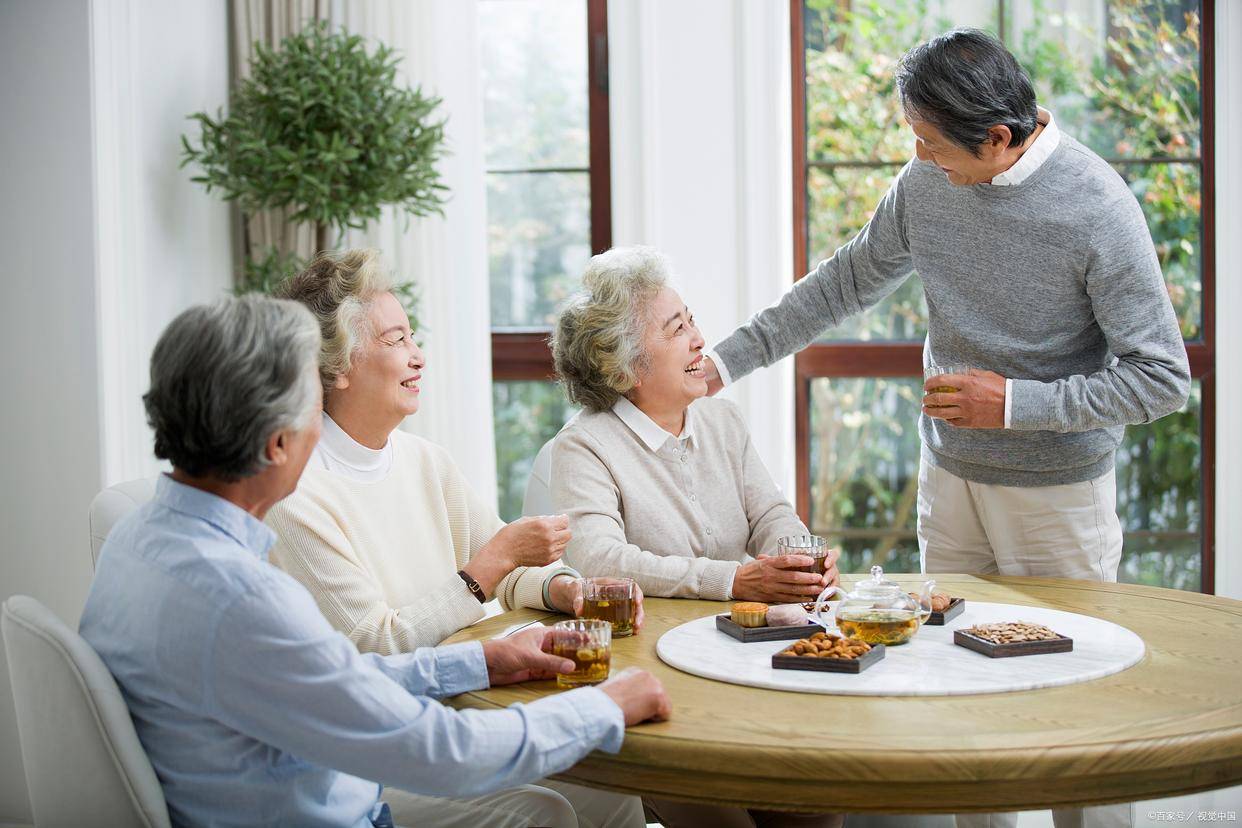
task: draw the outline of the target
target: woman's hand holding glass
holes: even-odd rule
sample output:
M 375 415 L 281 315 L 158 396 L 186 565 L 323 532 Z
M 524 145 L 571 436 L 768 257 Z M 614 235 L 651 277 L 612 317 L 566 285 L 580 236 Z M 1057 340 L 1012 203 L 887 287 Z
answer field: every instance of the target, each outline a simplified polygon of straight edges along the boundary
M 799 603 L 814 600 L 825 587 L 838 582 L 837 550 L 829 550 L 830 561 L 822 575 L 798 570 L 814 565 L 814 558 L 804 555 L 762 556 L 739 567 L 734 577 L 732 597 L 739 600 L 759 601 L 769 603 Z
M 583 617 L 585 579 L 577 579 L 567 575 L 561 575 L 554 578 L 549 588 L 549 594 L 554 608 L 563 613 L 576 617 Z M 633 587 L 634 614 L 633 619 L 633 629 L 635 633 L 640 629 L 645 618 L 642 589 L 635 583 Z

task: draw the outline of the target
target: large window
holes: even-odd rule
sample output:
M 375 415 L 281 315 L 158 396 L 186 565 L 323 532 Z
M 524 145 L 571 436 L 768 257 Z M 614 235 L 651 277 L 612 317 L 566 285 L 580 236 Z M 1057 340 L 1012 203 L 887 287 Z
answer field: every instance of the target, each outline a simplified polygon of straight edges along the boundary
M 485 0 L 479 7 L 483 79 L 494 407 L 500 516 L 509 521 L 519 515 L 532 460 L 543 443 L 555 434 L 570 413 L 560 389 L 551 381 L 552 367 L 546 340 L 560 302 L 573 290 L 589 256 L 610 247 L 606 14 L 606 0 Z
M 1144 210 L 1186 342 L 1195 383 L 1185 409 L 1150 425 L 1129 428 L 1117 456 L 1118 507 L 1126 534 L 1120 580 L 1212 592 L 1213 374 L 1211 124 L 1211 3 L 1185 0 L 793 0 L 796 272 L 799 276 L 858 232 L 913 148 L 893 84 L 896 61 L 911 45 L 957 25 L 977 26 L 999 35 L 1032 75 L 1041 105 L 1052 111 L 1060 127 L 1106 158 L 1128 183 Z M 874 562 L 905 572 L 919 569 L 915 527 L 922 340 L 926 332 L 926 307 L 917 273 L 878 306 L 829 333 L 797 357 L 798 508 L 814 531 L 843 546 L 845 571 L 863 571 Z

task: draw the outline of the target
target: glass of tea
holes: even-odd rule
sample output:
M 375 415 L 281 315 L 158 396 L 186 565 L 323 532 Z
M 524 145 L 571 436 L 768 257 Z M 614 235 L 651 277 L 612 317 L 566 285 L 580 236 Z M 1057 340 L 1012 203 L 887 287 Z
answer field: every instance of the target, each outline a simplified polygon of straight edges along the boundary
M 966 365 L 952 364 L 943 366 L 930 365 L 924 369 L 924 377 L 926 381 L 933 377 L 945 375 L 969 375 L 970 367 Z M 927 390 L 927 393 L 956 393 L 962 389 L 951 385 L 937 385 Z M 943 408 L 949 406 L 927 406 L 931 408 Z
M 806 556 L 813 559 L 812 563 L 805 566 L 794 568 L 794 570 L 813 574 L 822 575 L 827 571 L 829 549 L 826 540 L 820 536 L 810 535 L 783 536 L 777 540 L 777 556 L 796 555 Z
M 608 678 L 610 670 L 612 625 L 607 621 L 596 619 L 573 619 L 558 622 L 551 627 L 551 654 L 574 661 L 574 668 L 571 672 L 556 675 L 559 688 L 572 688 L 600 683 Z
M 633 579 L 624 577 L 592 577 L 580 579 L 583 601 L 582 618 L 605 620 L 612 624 L 612 638 L 628 637 L 634 633 L 634 622 L 636 614 L 636 584 Z

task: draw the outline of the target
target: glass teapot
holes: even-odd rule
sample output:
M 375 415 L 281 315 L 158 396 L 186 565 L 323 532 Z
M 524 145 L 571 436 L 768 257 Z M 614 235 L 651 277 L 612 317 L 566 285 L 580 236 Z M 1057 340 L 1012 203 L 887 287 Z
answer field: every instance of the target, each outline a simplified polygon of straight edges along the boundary
M 931 595 L 936 583 L 931 579 L 922 584 L 921 596 L 917 601 L 896 582 L 884 579 L 883 569 L 879 565 L 871 567 L 871 579 L 858 582 L 854 591 L 847 593 L 838 586 L 828 586 L 818 597 L 812 615 L 815 621 L 828 630 L 835 626 L 844 637 L 861 640 L 869 644 L 899 645 L 909 641 L 931 614 Z M 829 602 L 838 593 L 844 596 L 834 613 Z

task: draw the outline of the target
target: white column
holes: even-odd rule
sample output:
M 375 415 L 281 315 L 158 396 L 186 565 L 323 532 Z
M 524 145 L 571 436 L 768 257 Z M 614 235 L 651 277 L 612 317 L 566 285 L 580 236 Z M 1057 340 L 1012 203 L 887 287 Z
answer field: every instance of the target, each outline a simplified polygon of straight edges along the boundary
M 695 313 L 709 343 L 717 343 L 754 312 L 778 299 L 793 282 L 791 148 L 788 4 L 782 0 L 636 0 L 609 6 L 610 98 L 614 245 L 645 244 L 657 247 L 673 259 L 683 297 Z M 759 454 L 792 500 L 794 473 L 792 359 L 757 372 L 724 393 L 742 406 Z
M 1216 593 L 1242 600 L 1242 511 L 1236 507 L 1242 500 L 1242 325 L 1237 322 L 1242 318 L 1242 141 L 1242 98 L 1237 91 L 1242 88 L 1242 5 L 1230 0 L 1216 0 L 1215 65 L 1215 130 L 1216 338 Z

